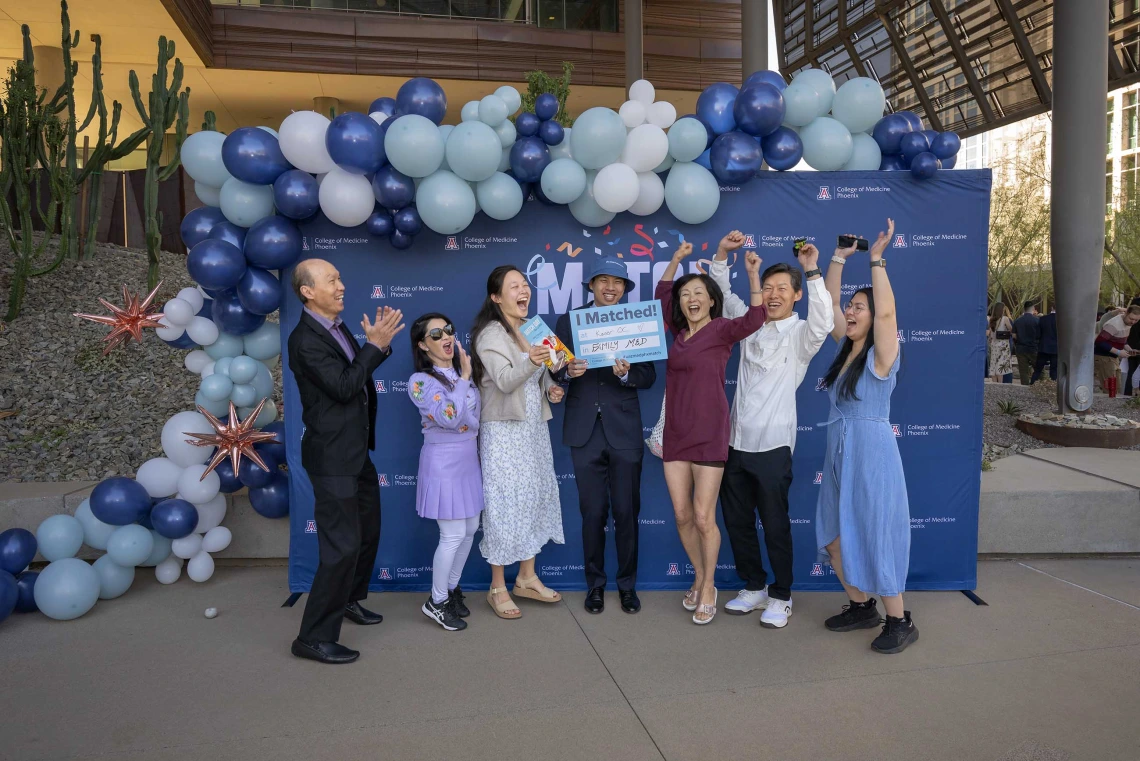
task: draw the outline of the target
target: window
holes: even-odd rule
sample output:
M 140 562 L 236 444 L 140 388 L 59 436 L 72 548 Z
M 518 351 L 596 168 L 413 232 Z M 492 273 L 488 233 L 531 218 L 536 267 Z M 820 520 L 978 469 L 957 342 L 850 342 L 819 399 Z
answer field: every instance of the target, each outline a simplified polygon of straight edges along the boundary
M 959 158 L 956 164 L 956 168 L 969 169 L 985 168 L 988 164 L 988 148 L 989 136 L 987 132 L 982 134 L 969 137 L 962 141 L 962 145 L 959 154 Z
M 1137 147 L 1138 107 L 1136 90 L 1124 94 L 1121 125 L 1121 150 L 1133 150 Z
M 1136 172 L 1136 155 L 1127 155 L 1122 158 L 1121 163 L 1120 195 L 1122 203 L 1134 198 L 1137 177 Z
M 1106 153 L 1112 153 L 1112 135 L 1114 123 L 1115 110 L 1114 107 L 1114 100 L 1111 96 L 1107 102 L 1107 117 L 1106 121 L 1107 125 L 1106 149 Z
M 1115 202 L 1114 193 L 1113 170 L 1114 163 L 1112 159 L 1108 159 L 1105 164 L 1106 176 L 1105 194 L 1106 202 L 1106 214 L 1110 213 Z

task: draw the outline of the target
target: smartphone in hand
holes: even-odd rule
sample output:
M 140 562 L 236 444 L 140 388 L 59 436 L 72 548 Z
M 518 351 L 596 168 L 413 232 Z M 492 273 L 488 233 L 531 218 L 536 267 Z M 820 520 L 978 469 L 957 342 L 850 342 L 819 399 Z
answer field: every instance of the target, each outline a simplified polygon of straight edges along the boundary
M 853 245 L 855 245 L 857 251 L 869 251 L 869 246 L 868 241 L 864 238 L 856 238 L 852 236 L 844 235 L 840 235 L 838 238 L 838 247 L 843 248 L 849 248 Z

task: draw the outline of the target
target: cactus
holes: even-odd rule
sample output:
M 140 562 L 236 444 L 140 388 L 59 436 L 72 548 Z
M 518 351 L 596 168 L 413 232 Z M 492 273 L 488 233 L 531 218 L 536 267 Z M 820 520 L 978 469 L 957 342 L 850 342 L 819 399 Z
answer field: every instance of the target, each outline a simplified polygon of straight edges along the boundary
M 72 33 L 66 0 L 61 0 L 62 53 L 64 74 L 64 80 L 55 93 L 50 103 L 53 114 L 59 115 L 65 128 L 64 163 L 67 173 L 59 178 L 60 207 L 59 211 L 60 247 L 68 258 L 78 258 L 77 232 L 74 222 L 74 201 L 79 189 L 76 144 L 78 131 L 84 128 L 94 112 L 95 103 L 94 96 L 84 126 L 77 129 L 76 107 L 74 93 L 74 82 L 78 69 L 78 63 L 72 62 L 71 51 L 79 46 L 80 34 L 78 30 Z
M 207 110 L 204 115 L 204 121 L 202 127 L 202 131 L 216 131 L 216 114 L 211 110 Z
M 173 74 L 168 84 L 167 63 L 174 57 L 175 43 L 162 36 L 159 41 L 157 69 L 153 77 L 147 105 L 143 104 L 138 77 L 134 70 L 130 71 L 129 84 L 136 109 L 149 134 L 144 191 L 145 226 L 149 265 L 148 276 L 149 287 L 154 288 L 158 281 L 159 256 L 163 215 L 158 209 L 159 184 L 173 175 L 180 166 L 179 152 L 187 133 L 189 115 L 188 100 L 190 92 L 189 86 L 180 92 L 183 78 L 183 64 L 175 57 Z M 176 123 L 174 159 L 164 169 L 159 166 L 163 150 L 163 138 L 167 130 Z

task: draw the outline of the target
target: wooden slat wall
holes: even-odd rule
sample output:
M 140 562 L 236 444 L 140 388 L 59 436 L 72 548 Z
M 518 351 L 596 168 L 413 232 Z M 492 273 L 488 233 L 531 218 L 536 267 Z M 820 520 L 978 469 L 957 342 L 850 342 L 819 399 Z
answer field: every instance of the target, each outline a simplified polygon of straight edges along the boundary
M 163 5 L 203 62 L 207 66 L 213 66 L 213 15 L 211 3 L 207 0 L 162 0 Z

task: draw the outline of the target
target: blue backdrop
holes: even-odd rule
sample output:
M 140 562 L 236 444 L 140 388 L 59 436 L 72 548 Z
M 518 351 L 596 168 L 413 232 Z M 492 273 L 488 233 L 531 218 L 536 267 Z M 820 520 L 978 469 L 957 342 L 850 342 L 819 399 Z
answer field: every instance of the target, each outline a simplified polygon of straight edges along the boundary
M 990 173 L 981 171 L 941 171 L 933 181 L 915 181 L 906 172 L 764 173 L 744 187 L 723 187 L 720 207 L 714 218 L 699 226 L 681 225 L 664 210 L 646 219 L 622 213 L 605 229 L 585 230 L 565 209 L 530 200 L 516 219 L 499 223 L 480 214 L 466 231 L 451 238 L 424 231 L 410 250 L 400 251 L 362 229 L 341 229 L 321 217 L 303 226 L 305 257 L 327 258 L 340 270 L 346 289 L 344 320 L 361 340 L 360 316 L 384 305 L 402 309 L 407 323 L 428 310 L 447 313 L 469 346 L 467 331 L 485 293 L 486 276 L 495 265 L 513 262 L 527 273 L 535 289 L 531 308 L 552 326 L 558 314 L 583 303 L 582 276 L 596 255 L 620 255 L 638 286 L 627 300 L 652 299 L 653 289 L 681 236 L 695 244 L 692 260 L 713 255 L 718 240 L 730 229 L 741 229 L 767 265 L 793 260 L 792 239 L 805 236 L 821 249 L 821 268 L 827 268 L 837 234 L 852 232 L 873 239 L 891 216 L 896 221 L 895 241 L 887 256 L 896 297 L 903 362 L 891 414 L 906 474 L 912 521 L 912 551 L 908 589 L 973 589 L 975 585 L 985 349 L 986 268 Z M 380 477 L 383 529 L 371 586 L 375 590 L 429 590 L 437 532 L 436 524 L 415 515 L 416 476 L 421 438 L 418 415 L 406 392 L 412 370 L 410 343 L 405 329 L 374 378 L 378 393 L 377 447 L 372 457 Z M 818 385 L 837 348 L 829 339 L 814 360 L 798 393 L 799 426 L 791 498 L 797 589 L 833 589 L 839 586 L 829 567 L 818 565 L 813 522 L 826 436 L 827 397 Z M 676 532 L 660 460 L 646 452 L 643 480 L 638 586 L 643 589 L 688 589 L 692 575 Z M 300 463 L 301 409 L 286 350 L 282 357 L 291 507 L 290 588 L 297 593 L 309 590 L 318 556 L 311 485 Z M 565 545 L 548 545 L 536 559 L 541 577 L 555 589 L 584 589 L 578 498 L 568 450 L 561 445 L 562 407 L 557 404 L 550 426 L 562 502 Z M 656 386 L 641 395 L 646 435 L 659 414 L 666 372 L 660 362 Z M 867 256 L 857 254 L 845 268 L 844 294 L 871 283 Z M 489 584 L 490 570 L 478 551 L 479 534 L 462 581 L 473 589 Z M 725 539 L 716 577 L 718 588 L 739 586 L 729 545 Z M 299 319 L 300 304 L 290 291 L 281 310 L 282 345 Z M 746 300 L 748 288 L 742 265 L 732 268 L 733 288 Z M 735 391 L 737 349 L 727 370 L 729 396 Z M 607 566 L 617 567 L 612 541 L 607 551 Z M 807 298 L 796 306 L 805 314 Z

